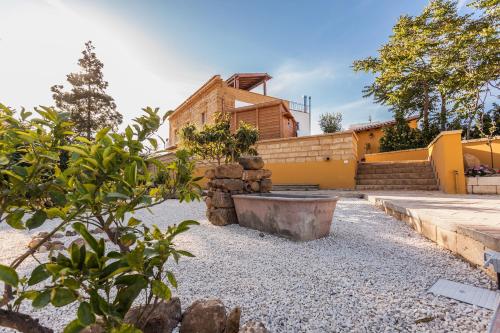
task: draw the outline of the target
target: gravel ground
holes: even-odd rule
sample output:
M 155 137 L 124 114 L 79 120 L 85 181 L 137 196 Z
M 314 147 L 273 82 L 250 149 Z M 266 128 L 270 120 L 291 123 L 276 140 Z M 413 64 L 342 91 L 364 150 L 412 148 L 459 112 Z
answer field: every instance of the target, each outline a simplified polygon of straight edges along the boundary
M 178 295 L 184 308 L 196 299 L 208 297 L 218 297 L 229 307 L 242 306 L 242 322 L 249 320 L 263 321 L 272 332 L 484 332 L 492 315 L 490 311 L 429 294 L 425 291 L 438 279 L 443 278 L 491 289 L 492 283 L 484 273 L 420 236 L 402 222 L 386 215 L 364 200 L 344 198 L 338 203 L 330 236 L 321 240 L 299 243 L 268 235 L 261 237 L 259 232 L 234 225 L 227 227 L 212 226 L 204 218 L 204 203 L 181 204 L 173 200 L 154 208 L 154 215 L 144 212 L 140 214 L 145 221 L 164 227 L 184 219 L 198 219 L 201 225 L 178 237 L 178 248 L 190 250 L 197 258 L 184 258 L 175 269 L 179 283 Z M 0 262 L 7 263 L 23 250 L 30 238 L 29 234 L 11 230 L 1 226 L 0 231 Z M 35 312 L 26 304 L 24 311 L 30 312 L 44 323 L 59 331 L 76 310 L 71 306 L 58 309 L 50 307 Z M 35 261 L 29 261 L 21 268 L 26 271 L 33 268 Z M 66 238 L 67 244 L 74 238 Z

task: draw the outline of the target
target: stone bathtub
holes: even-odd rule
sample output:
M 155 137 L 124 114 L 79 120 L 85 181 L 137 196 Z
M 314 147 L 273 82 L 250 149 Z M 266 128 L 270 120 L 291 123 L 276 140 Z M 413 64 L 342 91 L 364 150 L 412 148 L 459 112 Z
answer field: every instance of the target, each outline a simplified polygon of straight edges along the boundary
M 240 226 L 246 227 L 279 235 L 294 240 L 304 241 L 317 239 L 329 235 L 332 220 L 338 197 L 333 197 L 321 195 L 302 195 L 286 194 L 267 193 L 263 194 L 235 195 L 232 196 Z

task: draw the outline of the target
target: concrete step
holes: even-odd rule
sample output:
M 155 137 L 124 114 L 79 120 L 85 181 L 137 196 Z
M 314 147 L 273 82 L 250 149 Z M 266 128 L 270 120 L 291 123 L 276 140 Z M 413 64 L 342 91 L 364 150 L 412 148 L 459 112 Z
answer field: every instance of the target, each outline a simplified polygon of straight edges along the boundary
M 361 164 L 358 168 L 358 174 L 382 174 L 405 173 L 425 173 L 433 171 L 431 166 L 412 166 L 390 167 L 381 167 L 361 166 Z
M 412 172 L 398 173 L 358 173 L 357 178 L 358 179 L 411 179 L 430 178 L 434 178 L 434 174 L 431 170 L 427 172 L 419 173 Z
M 427 191 L 434 191 L 439 190 L 438 186 L 436 185 L 357 185 L 355 190 L 372 190 L 376 191 L 391 190 L 405 190 L 412 191 L 416 190 Z
M 317 184 L 273 184 L 272 189 L 274 191 L 310 191 L 319 190 L 319 185 Z
M 436 185 L 436 180 L 433 178 L 423 178 L 401 179 L 394 179 L 387 178 L 383 179 L 358 179 L 357 182 L 358 185 Z

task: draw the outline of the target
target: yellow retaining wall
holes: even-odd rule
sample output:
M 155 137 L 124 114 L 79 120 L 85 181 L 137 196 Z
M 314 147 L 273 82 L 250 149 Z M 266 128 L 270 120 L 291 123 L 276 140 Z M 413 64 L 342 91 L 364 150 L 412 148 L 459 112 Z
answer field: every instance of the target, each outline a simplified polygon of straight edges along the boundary
M 462 141 L 463 152 L 471 154 L 477 157 L 480 161 L 482 165 L 486 165 L 492 168 L 491 161 L 490 148 L 487 143 L 487 139 L 476 139 L 472 140 L 466 140 Z M 496 136 L 492 141 L 493 155 L 493 167 L 499 170 L 500 166 L 500 137 Z
M 346 131 L 337 133 L 291 138 L 260 141 L 257 144 L 257 151 L 264 160 L 266 168 L 272 170 L 272 178 L 273 184 L 318 184 L 321 189 L 354 189 L 357 163 L 357 137 L 354 131 Z
M 428 148 L 421 148 L 419 149 L 414 149 L 395 151 L 381 153 L 369 154 L 365 155 L 365 162 L 374 162 L 397 161 L 420 160 L 428 160 Z
M 451 131 L 441 132 L 428 146 L 428 154 L 434 169 L 441 190 L 446 193 L 453 193 L 466 194 L 466 186 L 464 172 L 462 147 L 461 138 L 461 130 Z

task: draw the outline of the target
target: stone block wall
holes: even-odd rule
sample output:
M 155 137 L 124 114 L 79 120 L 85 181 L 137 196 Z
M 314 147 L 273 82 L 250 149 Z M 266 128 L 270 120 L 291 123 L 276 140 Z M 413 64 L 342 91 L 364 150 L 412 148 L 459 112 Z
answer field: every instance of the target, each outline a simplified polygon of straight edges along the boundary
M 212 168 L 206 170 L 205 177 L 209 179 L 207 186 L 208 189 L 205 201 L 207 208 L 207 217 L 212 224 L 221 226 L 225 225 L 238 223 L 232 195 L 237 194 L 266 193 L 272 190 L 271 174 L 270 170 L 263 169 L 264 163 L 261 157 L 242 157 L 239 164 L 225 164 Z
M 283 163 L 306 162 L 342 160 L 357 160 L 357 139 L 355 134 L 351 131 L 337 133 L 291 138 L 259 141 L 257 145 L 257 151 L 266 163 Z
M 494 176 L 489 177 L 466 177 L 467 185 L 467 193 L 472 194 L 500 194 L 500 177 Z

